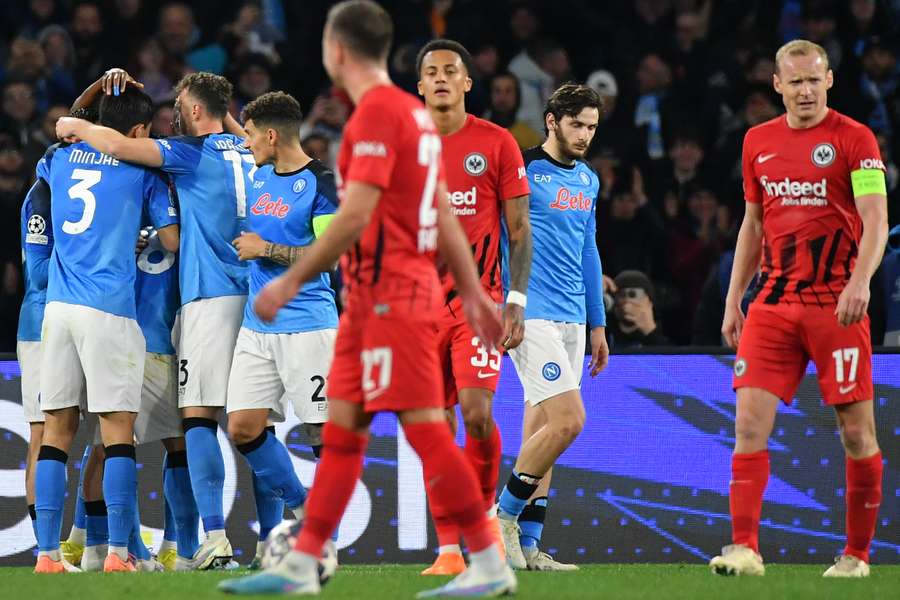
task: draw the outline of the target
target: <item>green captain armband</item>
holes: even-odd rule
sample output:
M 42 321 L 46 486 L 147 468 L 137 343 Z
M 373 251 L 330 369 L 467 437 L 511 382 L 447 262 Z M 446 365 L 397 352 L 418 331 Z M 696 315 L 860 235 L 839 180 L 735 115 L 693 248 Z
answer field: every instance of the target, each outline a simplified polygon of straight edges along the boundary
M 856 198 L 867 195 L 877 194 L 886 195 L 886 188 L 885 175 L 883 171 L 879 169 L 859 169 L 851 172 L 851 180 L 853 195 Z
M 312 221 L 314 236 L 319 239 L 336 215 L 332 214 L 327 214 L 314 217 Z

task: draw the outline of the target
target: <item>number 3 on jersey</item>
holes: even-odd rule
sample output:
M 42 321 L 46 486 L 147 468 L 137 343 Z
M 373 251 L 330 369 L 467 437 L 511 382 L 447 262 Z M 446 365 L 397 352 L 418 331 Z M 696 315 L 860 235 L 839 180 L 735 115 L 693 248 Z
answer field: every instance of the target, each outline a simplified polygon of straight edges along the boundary
M 428 168 L 420 204 L 419 215 L 418 252 L 422 253 L 435 250 L 437 246 L 437 222 L 438 214 L 435 204 L 435 196 L 441 149 L 441 143 L 438 135 L 431 133 L 424 133 L 420 136 L 418 148 L 418 164 Z
M 71 199 L 77 199 L 83 201 L 84 207 L 81 218 L 75 222 L 67 220 L 62 223 L 62 230 L 66 233 L 73 235 L 84 233 L 90 225 L 94 217 L 96 206 L 96 199 L 90 188 L 100 182 L 102 174 L 100 170 L 74 169 L 70 177 L 78 182 L 68 189 L 68 194 Z

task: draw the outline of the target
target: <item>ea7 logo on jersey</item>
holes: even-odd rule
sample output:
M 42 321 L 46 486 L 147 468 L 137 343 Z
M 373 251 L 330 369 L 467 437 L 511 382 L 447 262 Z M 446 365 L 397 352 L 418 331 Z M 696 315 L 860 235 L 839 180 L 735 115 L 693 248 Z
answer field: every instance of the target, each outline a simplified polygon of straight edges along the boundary
M 27 231 L 26 238 L 26 243 L 43 245 L 47 245 L 49 241 L 47 236 L 44 233 L 46 229 L 46 224 L 45 219 L 41 216 L 36 214 L 29 217 L 26 227 Z
M 473 176 L 480 176 L 487 170 L 487 162 L 485 156 L 479 152 L 474 152 L 467 155 L 464 160 L 464 168 L 466 172 Z
M 817 166 L 823 168 L 828 166 L 833 163 L 836 155 L 834 147 L 828 143 L 819 143 L 813 150 L 811 156 L 812 162 Z
M 551 175 L 543 174 L 535 174 L 533 178 L 536 183 L 550 183 L 551 181 Z

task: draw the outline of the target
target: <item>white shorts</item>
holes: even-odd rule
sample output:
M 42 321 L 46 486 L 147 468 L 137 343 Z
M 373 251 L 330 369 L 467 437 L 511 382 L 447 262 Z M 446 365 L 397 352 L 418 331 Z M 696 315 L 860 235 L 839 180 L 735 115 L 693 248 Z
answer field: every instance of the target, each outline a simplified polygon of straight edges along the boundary
M 43 423 L 45 419 L 40 407 L 40 379 L 41 341 L 17 341 L 16 352 L 21 374 L 21 385 L 22 403 L 26 423 Z
M 195 300 L 183 306 L 179 315 L 178 380 L 178 408 L 193 407 L 223 407 L 226 403 L 226 396 L 235 343 L 242 321 L 247 296 L 224 296 Z
M 143 383 L 141 394 L 141 405 L 134 426 L 134 435 L 138 445 L 170 438 L 182 437 L 181 415 L 178 408 L 177 389 L 177 359 L 174 355 L 151 353 L 147 352 L 145 360 Z
M 535 406 L 547 399 L 568 391 L 580 388 L 584 366 L 586 331 L 584 324 L 561 322 L 538 319 L 526 319 L 525 324 L 525 333 L 523 341 L 519 346 L 509 351 L 525 393 L 525 401 Z
M 42 333 L 40 372 L 44 374 L 40 383 L 41 410 L 45 411 L 79 406 L 91 413 L 122 412 L 139 412 L 144 367 L 145 341 L 136 320 L 104 312 L 90 307 L 53 301 L 46 305 Z M 85 389 L 87 393 L 86 407 L 83 400 Z
M 228 390 L 227 413 L 250 409 L 269 409 L 271 420 L 279 422 L 284 420 L 288 402 L 292 406 L 295 414 L 302 423 L 317 424 L 326 422 L 328 406 L 324 391 L 333 356 L 337 329 L 329 329 L 287 334 L 262 333 L 245 328 L 241 328 L 235 350 Z

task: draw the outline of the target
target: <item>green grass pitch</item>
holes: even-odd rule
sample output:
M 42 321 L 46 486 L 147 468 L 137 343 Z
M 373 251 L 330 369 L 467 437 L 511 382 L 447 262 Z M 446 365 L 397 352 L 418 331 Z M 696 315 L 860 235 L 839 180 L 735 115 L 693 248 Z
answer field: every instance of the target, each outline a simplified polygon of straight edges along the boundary
M 767 565 L 767 576 L 760 578 L 728 578 L 713 576 L 703 565 L 584 565 L 577 573 L 546 573 L 520 572 L 518 598 L 558 600 L 569 599 L 695 599 L 699 598 L 763 600 L 776 599 L 852 600 L 856 598 L 867 600 L 897 598 L 900 587 L 900 565 L 873 566 L 871 577 L 866 580 L 825 580 L 821 576 L 825 566 L 805 565 Z M 0 568 L 0 597 L 19 600 L 124 600 L 225 599 L 230 598 L 214 589 L 217 582 L 246 572 L 99 574 L 80 574 L 36 577 L 28 568 Z M 449 578 L 419 576 L 422 565 L 394 565 L 366 566 L 353 565 L 342 567 L 332 582 L 323 589 L 321 598 L 339 600 L 371 600 L 413 598 L 416 592 L 439 585 Z

